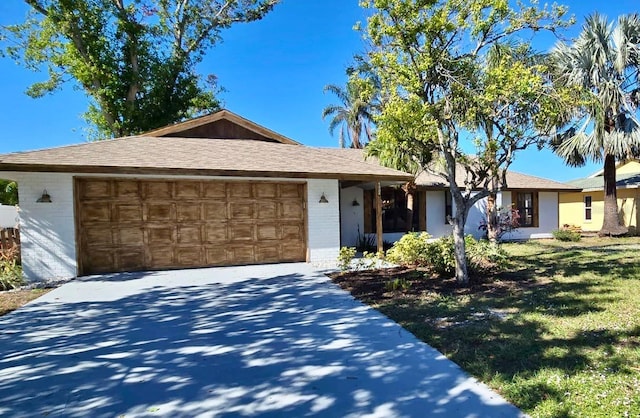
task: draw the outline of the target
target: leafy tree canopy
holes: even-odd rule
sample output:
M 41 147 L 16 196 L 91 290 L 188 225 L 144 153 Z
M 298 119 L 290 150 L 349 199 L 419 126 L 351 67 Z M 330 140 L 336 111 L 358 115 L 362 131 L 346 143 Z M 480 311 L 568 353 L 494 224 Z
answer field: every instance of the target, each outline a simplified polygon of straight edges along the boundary
M 66 81 L 74 80 L 92 100 L 85 117 L 96 129 L 96 137 L 124 136 L 138 133 L 217 109 L 220 103 L 215 96 L 218 91 L 216 76 L 202 77 L 196 73 L 196 67 L 208 49 L 221 39 L 221 31 L 235 23 L 259 20 L 280 0 L 24 0 L 31 7 L 25 22 L 0 28 L 0 40 L 5 39 L 3 52 L 29 69 L 48 72 L 48 79 L 32 85 L 26 93 L 33 97 L 40 97 L 57 89 Z
M 440 176 L 449 183 L 456 210 L 452 223 L 456 248 L 456 277 L 460 283 L 468 283 L 464 247 L 464 228 L 469 209 L 480 199 L 507 186 L 505 174 L 517 151 L 536 144 L 541 146 L 556 124 L 564 102 L 573 99 L 574 93 L 567 89 L 557 89 L 549 82 L 548 69 L 543 56 L 535 54 L 527 40 L 536 32 L 542 30 L 555 31 L 570 23 L 563 20 L 567 9 L 563 7 L 539 8 L 536 3 L 526 6 L 520 3 L 513 7 L 508 0 L 363 0 L 361 6 L 373 9 L 367 22 L 366 33 L 372 45 L 368 59 L 381 83 L 382 111 L 376 119 L 378 149 L 406 153 L 411 160 Z M 464 152 L 470 146 L 476 149 L 474 153 Z
M 9 205 L 18 205 L 18 191 L 17 184 L 13 181 L 0 179 L 0 204 Z

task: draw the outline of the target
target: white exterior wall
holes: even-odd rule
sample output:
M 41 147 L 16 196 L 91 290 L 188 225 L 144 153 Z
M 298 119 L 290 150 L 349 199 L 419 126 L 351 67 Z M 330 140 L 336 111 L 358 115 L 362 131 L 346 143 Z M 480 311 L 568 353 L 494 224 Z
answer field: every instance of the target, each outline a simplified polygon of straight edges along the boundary
M 17 227 L 19 223 L 19 218 L 17 206 L 3 205 L 0 204 L 0 228 L 13 228 Z
M 19 190 L 21 247 L 22 265 L 25 278 L 30 281 L 45 279 L 76 277 L 77 273 L 73 192 L 73 175 L 65 173 L 3 173 L 3 177 L 17 181 Z M 39 203 L 35 202 L 42 196 L 44 188 L 51 197 L 52 203 Z
M 356 187 L 350 187 L 340 190 L 340 216 L 341 246 L 345 246 L 352 247 L 356 246 L 357 241 L 358 229 L 362 235 L 364 232 L 364 208 L 363 189 Z M 353 206 L 354 199 L 358 202 L 360 206 Z
M 548 238 L 552 238 L 552 231 L 558 228 L 559 211 L 558 192 L 538 192 L 538 196 L 539 226 L 535 228 L 521 227 L 505 237 L 505 239 L 518 240 Z M 503 207 L 512 205 L 512 193 L 507 191 L 503 193 Z
M 427 231 L 431 236 L 436 238 L 448 235 L 450 235 L 452 231 L 452 227 L 445 221 L 445 196 L 444 191 L 426 191 L 426 223 Z
M 17 181 L 19 189 L 22 262 L 25 278 L 30 281 L 57 278 L 69 278 L 77 276 L 77 266 L 74 210 L 73 177 L 107 177 L 193 179 L 226 180 L 302 181 L 298 179 L 274 178 L 246 178 L 187 176 L 160 176 L 89 174 L 4 172 L 3 177 Z M 340 238 L 338 180 L 307 180 L 307 208 L 309 261 L 316 263 L 335 263 L 339 252 Z M 51 197 L 53 203 L 37 203 L 45 188 Z M 329 202 L 325 204 L 318 203 L 323 192 Z
M 320 264 L 330 264 L 335 265 L 339 253 L 340 243 L 340 211 L 339 184 L 338 180 L 329 180 L 309 179 L 307 183 L 308 213 L 307 211 L 308 225 L 308 236 L 309 262 Z M 324 193 L 329 203 L 318 203 L 323 193 Z

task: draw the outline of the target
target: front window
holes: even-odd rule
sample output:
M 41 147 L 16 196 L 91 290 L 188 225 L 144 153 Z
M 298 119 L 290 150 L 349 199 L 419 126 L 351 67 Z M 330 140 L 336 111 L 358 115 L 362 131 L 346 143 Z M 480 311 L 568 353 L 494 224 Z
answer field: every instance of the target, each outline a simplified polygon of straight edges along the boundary
M 515 195 L 515 202 L 519 217 L 519 223 L 520 227 L 538 227 L 538 196 L 536 192 L 517 192 Z
M 592 218 L 592 197 L 590 196 L 585 196 L 584 201 L 584 208 L 585 212 L 584 216 L 586 221 L 587 219 L 589 222 Z

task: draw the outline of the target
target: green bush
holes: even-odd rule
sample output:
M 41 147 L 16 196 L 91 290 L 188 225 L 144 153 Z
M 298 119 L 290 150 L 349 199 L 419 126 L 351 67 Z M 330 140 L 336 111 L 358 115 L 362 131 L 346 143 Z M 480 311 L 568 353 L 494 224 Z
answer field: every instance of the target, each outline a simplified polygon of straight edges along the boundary
M 343 271 L 349 270 L 351 266 L 351 262 L 354 258 L 356 254 L 356 247 L 342 247 L 339 251 L 339 255 L 337 261 L 339 268 Z
M 386 258 L 392 263 L 408 266 L 426 266 L 429 262 L 429 254 L 427 249 L 429 245 L 428 240 L 431 236 L 424 232 L 422 233 L 408 233 L 403 236 L 387 251 Z
M 452 235 L 428 242 L 430 236 L 425 233 L 411 233 L 403 236 L 387 253 L 387 259 L 391 262 L 405 266 L 420 267 L 428 267 L 440 276 L 453 276 L 455 272 L 455 261 L 454 240 Z M 488 274 L 503 270 L 508 264 L 507 254 L 499 244 L 476 240 L 473 236 L 467 234 L 465 238 L 466 252 L 469 271 L 475 274 Z
M 578 231 L 570 229 L 566 229 L 561 229 L 555 230 L 551 233 L 556 240 L 568 242 L 569 241 L 575 242 L 580 241 L 582 235 Z
M 475 241 L 474 239 L 468 240 L 468 236 L 465 240 L 467 244 L 467 252 L 468 267 L 471 272 L 477 274 L 488 274 L 503 271 L 508 267 L 509 261 L 507 252 L 497 243 L 493 243 L 486 240 Z
M 0 262 L 0 290 L 5 290 L 14 289 L 24 284 L 24 280 L 22 276 L 22 270 L 21 266 L 17 265 L 15 261 L 9 262 Z

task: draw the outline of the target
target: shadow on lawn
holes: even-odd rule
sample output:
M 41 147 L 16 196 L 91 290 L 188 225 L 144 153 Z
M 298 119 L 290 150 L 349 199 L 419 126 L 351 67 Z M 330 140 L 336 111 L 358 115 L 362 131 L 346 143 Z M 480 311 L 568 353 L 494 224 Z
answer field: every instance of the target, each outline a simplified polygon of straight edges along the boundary
M 52 292 L 48 300 L 34 303 L 0 319 L 0 346 L 4 347 L 0 364 L 0 415 L 7 416 L 246 416 L 459 416 L 474 413 L 484 416 L 517 416 L 518 411 L 487 392 L 481 392 L 455 365 L 383 317 L 344 294 L 320 274 L 290 274 L 224 282 L 209 281 L 202 272 L 185 272 L 187 277 L 175 278 L 173 273 L 127 274 L 80 280 Z M 225 274 L 223 269 L 212 269 L 210 275 Z M 202 275 L 197 281 L 187 275 Z

